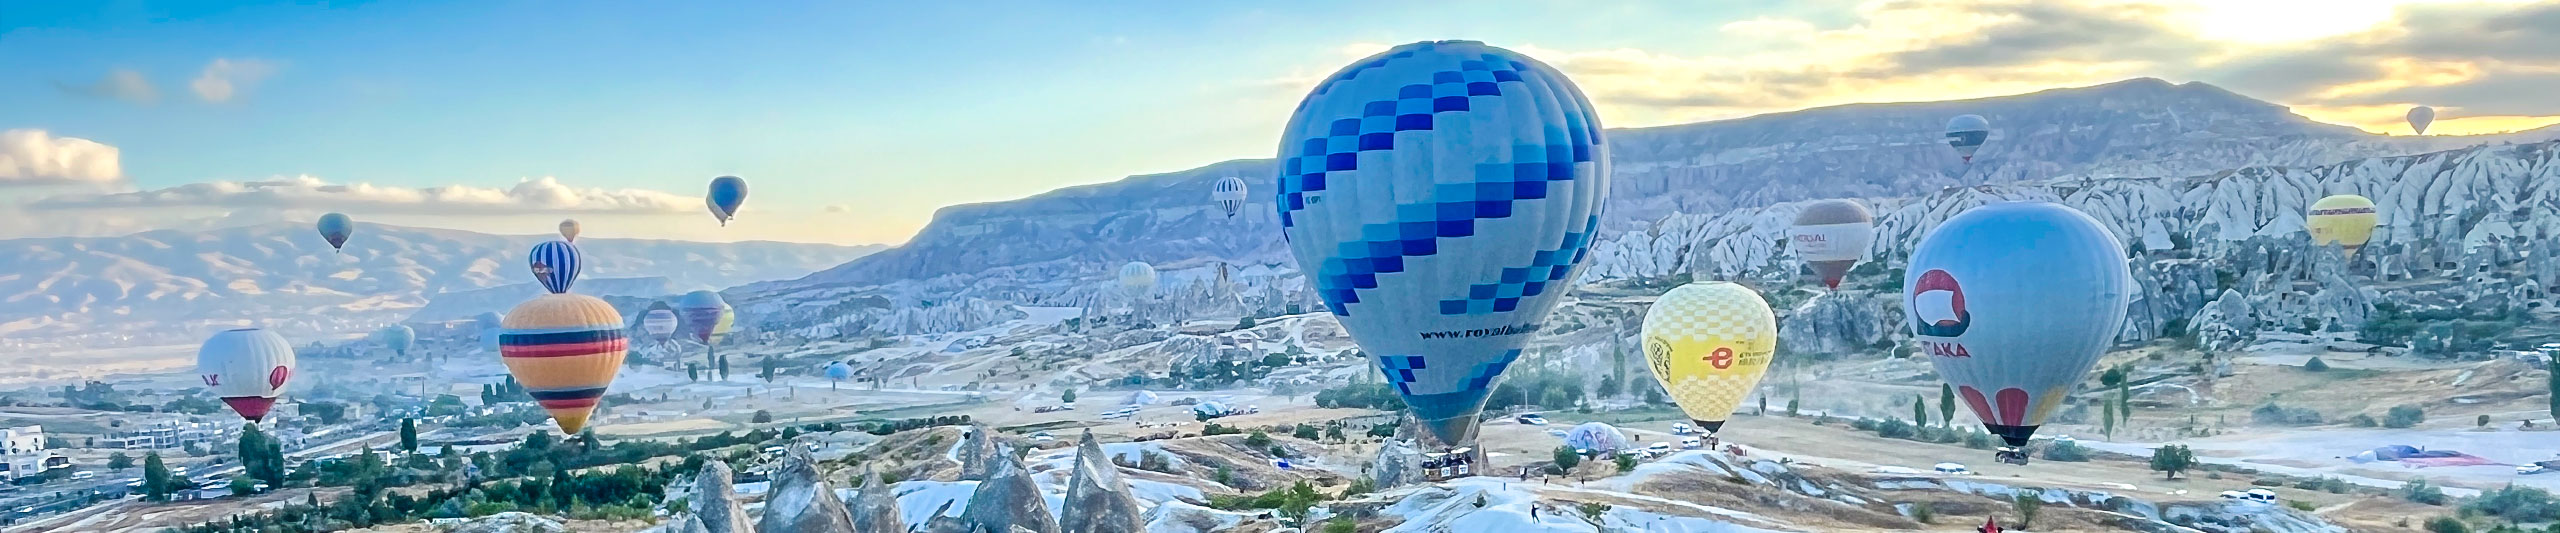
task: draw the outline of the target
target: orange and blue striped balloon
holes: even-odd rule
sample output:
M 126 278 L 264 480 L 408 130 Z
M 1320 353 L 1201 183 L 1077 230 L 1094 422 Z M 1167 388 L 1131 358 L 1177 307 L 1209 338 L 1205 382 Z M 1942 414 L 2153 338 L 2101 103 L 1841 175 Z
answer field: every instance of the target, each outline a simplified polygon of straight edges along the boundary
M 604 301 L 590 296 L 563 293 L 544 295 L 525 302 L 506 315 L 499 341 L 502 361 L 536 401 L 550 413 L 562 431 L 573 435 L 581 431 L 623 362 L 628 344 L 619 312 Z

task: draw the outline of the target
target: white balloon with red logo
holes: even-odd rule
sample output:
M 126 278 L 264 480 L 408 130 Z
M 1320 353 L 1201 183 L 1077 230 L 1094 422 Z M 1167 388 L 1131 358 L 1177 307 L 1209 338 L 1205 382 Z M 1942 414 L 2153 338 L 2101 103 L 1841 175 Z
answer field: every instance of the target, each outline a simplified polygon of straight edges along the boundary
M 2011 446 L 2024 446 L 2037 427 L 2066 401 L 2068 394 L 2112 344 L 2124 321 L 2133 286 L 2122 242 L 2097 220 L 2071 208 L 2047 202 L 2003 202 L 1969 209 L 1935 228 L 1922 240 L 1909 259 L 1905 283 L 1905 304 L 1920 350 L 1979 420 Z
M 245 419 L 255 422 L 263 419 L 292 377 L 296 363 L 295 355 L 288 341 L 272 331 L 254 328 L 243 328 L 221 332 L 206 340 L 200 348 L 197 359 L 199 379 L 208 390 L 228 404 Z

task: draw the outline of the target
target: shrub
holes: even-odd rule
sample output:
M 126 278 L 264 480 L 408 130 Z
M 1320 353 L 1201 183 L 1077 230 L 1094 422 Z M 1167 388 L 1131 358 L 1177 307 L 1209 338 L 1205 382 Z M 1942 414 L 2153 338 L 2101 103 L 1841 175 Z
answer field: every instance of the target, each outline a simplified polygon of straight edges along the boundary
M 1615 462 L 1618 472 L 1627 472 L 1631 471 L 1636 467 L 1638 462 L 1633 455 L 1625 455 L 1623 454 L 1618 456 Z
M 1913 425 L 1898 419 L 1890 419 L 1876 426 L 1876 431 L 1880 437 L 1889 438 L 1908 438 L 1914 435 Z
M 2441 489 L 2431 484 L 2423 478 L 2405 483 L 2397 492 L 2399 497 L 2412 502 L 2433 505 L 2443 505 L 2449 500 Z
M 2307 371 L 2318 372 L 2329 370 L 2330 366 L 2317 356 L 2311 358 L 2304 364 L 2302 368 Z
M 2366 428 L 2377 427 L 2380 425 L 2379 421 L 2368 414 L 2363 414 L 2359 413 L 2349 419 L 2348 423 L 2355 427 Z
M 2425 528 L 2429 533 L 2469 533 L 2470 529 L 2460 520 L 2450 516 L 2439 516 L 2426 521 Z
M 1569 470 L 1578 466 L 1582 458 L 1571 446 L 1560 446 L 1552 452 L 1552 459 L 1555 465 L 1562 469 Z
M 2465 512 L 2502 518 L 2514 522 L 2539 522 L 2560 521 L 2560 500 L 2556 500 L 2550 492 L 2538 488 L 2510 485 L 2503 488 L 2484 492 L 2461 507 Z
M 2424 413 L 2421 407 L 2411 404 L 2403 404 L 2389 409 L 2383 420 L 2383 427 L 2399 429 L 2412 427 L 2424 421 Z
M 1316 440 L 1322 437 L 1321 431 L 1313 425 L 1299 424 L 1292 432 L 1292 437 L 1304 440 Z
M 2048 460 L 2070 462 L 2085 462 L 2090 460 L 2090 453 L 2087 448 L 2078 445 L 2074 442 L 2056 442 L 2044 450 L 2043 457 Z
M 2317 505 L 2310 502 L 2299 500 L 2287 500 L 2288 506 L 2296 510 L 2301 511 L 2308 512 L 2317 510 Z
M 1252 432 L 1244 439 L 1244 443 L 1250 447 L 1260 448 L 1269 446 L 1272 442 L 1271 438 L 1265 432 L 1257 430 Z
M 2255 423 L 2277 425 L 2303 426 L 2321 424 L 2322 418 L 2318 412 L 2305 408 L 2286 407 L 2273 403 L 2267 403 L 2251 411 L 2252 419 Z

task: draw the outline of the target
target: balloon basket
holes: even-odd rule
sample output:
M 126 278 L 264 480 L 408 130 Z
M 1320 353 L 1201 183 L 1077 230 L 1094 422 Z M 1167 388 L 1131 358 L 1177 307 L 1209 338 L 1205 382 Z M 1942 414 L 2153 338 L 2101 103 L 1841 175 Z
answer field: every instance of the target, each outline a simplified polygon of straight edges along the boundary
M 2015 465 L 2026 465 L 2030 463 L 2028 453 L 2024 448 L 2014 447 L 2002 447 L 1995 454 L 1995 458 L 2000 462 Z
M 1486 464 L 1482 449 L 1468 447 L 1452 449 L 1442 452 L 1424 454 L 1422 462 L 1423 477 L 1428 481 L 1437 482 L 1477 475 Z

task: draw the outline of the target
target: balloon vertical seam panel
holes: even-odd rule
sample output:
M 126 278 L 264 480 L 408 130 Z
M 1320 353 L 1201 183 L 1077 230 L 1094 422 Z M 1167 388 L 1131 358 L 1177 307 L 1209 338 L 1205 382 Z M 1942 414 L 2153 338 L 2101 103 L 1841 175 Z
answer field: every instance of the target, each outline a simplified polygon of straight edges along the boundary
M 1599 205 L 1596 191 L 1605 189 L 1604 152 L 1587 104 L 1558 76 L 1498 51 L 1470 45 L 1450 45 L 1475 52 L 1463 57 L 1444 52 L 1416 58 L 1433 44 L 1404 46 L 1348 68 L 1314 90 L 1294 117 L 1280 157 L 1279 184 L 1272 193 L 1285 233 L 1330 311 L 1345 318 L 1368 317 L 1375 305 L 1395 305 L 1375 318 L 1346 320 L 1347 327 L 1371 349 L 1388 351 L 1414 340 L 1367 330 L 1394 329 L 1371 321 L 1408 326 L 1444 320 L 1436 317 L 1480 317 L 1471 326 L 1512 319 L 1511 312 L 1549 310 L 1584 259 Z M 1402 393 L 1413 394 L 1414 370 L 1458 371 L 1431 366 L 1417 355 L 1373 353 Z M 1470 367 L 1458 390 L 1481 389 L 1516 356 L 1522 339 L 1484 348 L 1500 359 Z M 1474 237 L 1536 240 L 1522 256 L 1498 257 L 1502 249 L 1467 242 Z M 1460 142 L 1485 137 L 1521 139 L 1490 154 L 1468 153 Z M 1456 341 L 1494 328 L 1459 329 L 1413 333 Z M 1409 277 L 1483 282 L 1419 288 Z M 1396 174 L 1429 174 L 1428 186 L 1394 182 Z M 1527 116 L 1518 127 L 1477 117 Z M 1367 99 L 1338 94 L 1387 93 L 1390 87 L 1395 98 Z M 1405 75 L 1397 80 L 1364 75 L 1370 72 Z M 1324 194 L 1354 188 L 1358 194 Z M 1461 158 L 1454 165 L 1434 158 Z

